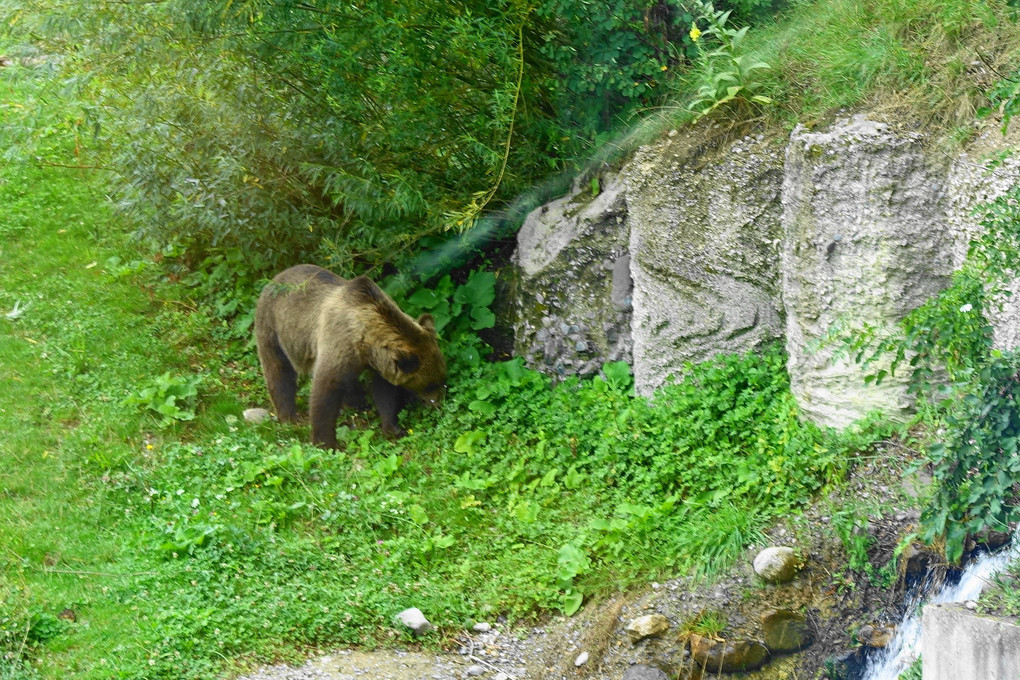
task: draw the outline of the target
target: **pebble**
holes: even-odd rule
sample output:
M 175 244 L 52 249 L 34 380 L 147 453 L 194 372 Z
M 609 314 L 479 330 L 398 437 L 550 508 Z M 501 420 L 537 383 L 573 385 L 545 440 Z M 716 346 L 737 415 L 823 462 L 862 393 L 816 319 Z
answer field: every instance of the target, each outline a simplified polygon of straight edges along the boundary
M 479 622 L 474 624 L 472 628 L 473 631 L 481 633 L 489 632 L 492 628 L 491 624 L 484 622 Z
M 485 667 L 479 664 L 475 664 L 468 667 L 466 671 L 466 675 L 473 677 L 483 675 L 486 671 Z
M 588 661 L 589 657 L 589 653 L 585 651 L 578 655 L 574 661 L 575 667 L 580 667 Z
M 250 408 L 245 410 L 244 410 L 242 415 L 245 422 L 253 424 L 262 423 L 270 418 L 270 412 L 263 408 Z

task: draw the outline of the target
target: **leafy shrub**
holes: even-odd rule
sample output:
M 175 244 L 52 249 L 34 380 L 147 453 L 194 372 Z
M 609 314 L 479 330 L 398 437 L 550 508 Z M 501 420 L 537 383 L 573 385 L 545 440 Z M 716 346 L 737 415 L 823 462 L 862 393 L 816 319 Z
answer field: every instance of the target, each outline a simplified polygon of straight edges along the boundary
M 731 11 L 716 10 L 711 2 L 700 4 L 699 11 L 706 28 L 703 32 L 693 25 L 689 36 L 696 43 L 701 39 L 707 41 L 713 38 L 718 41 L 718 46 L 702 53 L 703 71 L 699 76 L 701 83 L 687 109 L 697 113 L 700 118 L 721 106 L 733 104 L 742 109 L 745 115 L 755 106 L 771 104 L 771 99 L 759 93 L 763 84 L 755 72 L 772 68 L 768 63 L 754 59 L 744 51 L 743 42 L 749 27 L 734 29 L 727 26 Z
M 176 421 L 189 421 L 195 418 L 194 406 L 198 393 L 198 386 L 203 380 L 202 376 L 176 377 L 167 372 L 154 379 L 152 384 L 125 398 L 122 403 L 126 405 L 139 405 L 145 407 L 161 416 L 160 426 L 165 427 Z
M 903 366 L 909 371 L 911 390 L 920 397 L 934 400 L 937 416 L 945 427 L 945 434 L 928 451 L 938 488 L 932 503 L 922 515 L 923 537 L 928 542 L 944 536 L 949 560 L 959 561 L 967 535 L 990 527 L 1001 531 L 1020 519 L 1020 456 L 1017 444 L 1020 433 L 1020 410 L 1017 406 L 1019 354 L 996 350 L 988 314 L 1009 294 L 1003 287 L 1020 265 L 1020 186 L 983 207 L 982 234 L 971 242 L 967 264 L 955 274 L 950 287 L 906 316 L 896 334 L 882 338 L 870 327 L 847 345 L 857 352 L 856 359 L 866 366 L 883 356 L 892 356 L 889 374 Z M 869 377 L 880 382 L 887 373 L 882 369 Z
M 545 175 L 568 167 L 632 113 L 665 102 L 667 80 L 687 62 L 693 47 L 686 31 L 694 16 L 681 0 L 615 0 L 605 5 L 563 0 L 438 3 L 434 1 L 346 3 L 330 0 L 310 4 L 293 0 L 216 1 L 178 0 L 149 4 L 109 3 L 87 9 L 51 0 L 30 0 L 19 7 L 9 30 L 47 42 L 46 49 L 69 56 L 62 68 L 77 89 L 82 113 L 71 124 L 80 148 L 97 151 L 95 161 L 112 172 L 116 205 L 126 212 L 156 252 L 168 247 L 178 254 L 169 264 L 204 273 L 225 263 L 251 280 L 304 259 L 322 261 L 343 275 L 378 272 L 385 263 L 406 263 L 424 237 L 468 229 L 484 208 L 500 210 Z M 772 5 L 771 0 L 739 0 L 726 4 L 747 19 Z
M 486 350 L 485 344 L 478 335 L 478 331 L 491 328 L 495 325 L 495 316 L 491 310 L 491 306 L 495 299 L 495 273 L 476 269 L 462 285 L 455 285 L 449 275 L 442 276 L 433 287 L 420 287 L 407 299 L 403 307 L 409 314 L 416 317 L 422 313 L 430 313 L 434 318 L 436 329 L 446 356 L 468 366 L 477 366 Z

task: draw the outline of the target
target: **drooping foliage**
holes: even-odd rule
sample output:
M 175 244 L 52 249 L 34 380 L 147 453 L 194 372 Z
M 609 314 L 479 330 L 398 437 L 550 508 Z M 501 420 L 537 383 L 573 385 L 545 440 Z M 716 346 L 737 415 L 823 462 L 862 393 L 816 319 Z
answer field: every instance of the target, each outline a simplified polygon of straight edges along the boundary
M 688 57 L 694 4 L 678 0 L 619 0 L 601 5 L 569 0 L 372 1 L 355 5 L 334 0 L 169 0 L 159 3 L 98 2 L 87 5 L 29 0 L 8 25 L 63 57 L 84 112 L 77 124 L 83 147 L 99 153 L 112 173 L 115 199 L 169 262 L 183 270 L 227 268 L 232 272 L 266 272 L 311 256 L 342 273 L 369 272 L 386 263 L 401 263 L 435 235 L 469 228 L 483 211 L 498 211 L 535 182 L 583 157 L 634 111 L 664 102 L 664 83 Z M 771 5 L 770 0 L 739 0 L 729 4 L 745 20 Z

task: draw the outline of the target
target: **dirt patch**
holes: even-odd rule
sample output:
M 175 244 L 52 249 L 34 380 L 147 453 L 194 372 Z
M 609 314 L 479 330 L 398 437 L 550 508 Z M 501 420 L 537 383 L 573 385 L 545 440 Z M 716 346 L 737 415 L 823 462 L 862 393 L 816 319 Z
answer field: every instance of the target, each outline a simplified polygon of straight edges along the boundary
M 391 650 L 361 651 L 357 650 L 339 650 L 330 654 L 310 661 L 300 667 L 282 665 L 263 668 L 251 675 L 245 676 L 244 680 L 366 680 L 370 679 L 391 680 L 433 680 L 437 678 L 463 678 L 467 667 L 459 655 Z

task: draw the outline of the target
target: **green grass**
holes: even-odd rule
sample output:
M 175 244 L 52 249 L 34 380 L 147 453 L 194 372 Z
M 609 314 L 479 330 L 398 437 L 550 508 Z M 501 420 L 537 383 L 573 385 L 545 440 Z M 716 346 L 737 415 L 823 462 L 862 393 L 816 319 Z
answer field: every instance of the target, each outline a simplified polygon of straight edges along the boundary
M 1020 33 L 1016 10 L 1000 0 L 795 0 L 773 23 L 752 27 L 742 48 L 750 60 L 767 62 L 773 68 L 755 73 L 764 93 L 774 101 L 765 114 L 776 120 L 811 123 L 829 116 L 837 109 L 877 107 L 894 113 L 899 120 L 905 113 L 918 122 L 949 130 L 957 126 L 969 126 L 992 83 L 1012 70 L 1008 65 L 1015 56 Z M 678 83 L 677 98 L 685 102 L 701 82 L 701 71 L 697 70 Z
M 307 446 L 307 427 L 246 426 L 236 418 L 245 406 L 266 402 L 252 349 L 238 343 L 179 285 L 161 279 L 143 245 L 130 239 L 102 196 L 102 175 L 53 166 L 76 165 L 73 124 L 59 124 L 43 140 L 32 163 L 6 163 L 0 171 L 0 221 L 6 232 L 0 250 L 0 311 L 23 310 L 19 319 L 0 318 L 0 379 L 6 387 L 0 407 L 0 547 L 0 671 L 9 677 L 76 678 L 209 678 L 261 661 L 294 657 L 309 646 L 411 642 L 390 619 L 404 607 L 420 606 L 440 629 L 429 645 L 475 620 L 503 614 L 520 621 L 550 610 L 573 610 L 584 597 L 664 573 L 712 573 L 729 564 L 772 518 L 804 503 L 844 468 L 847 447 L 798 422 L 778 350 L 747 358 L 731 357 L 697 368 L 686 382 L 662 392 L 655 403 L 631 397 L 628 372 L 615 365 L 609 382 L 571 380 L 553 389 L 548 379 L 513 362 L 496 366 L 457 363 L 444 411 L 409 413 L 410 436 L 395 445 L 378 437 L 376 423 L 350 415 L 339 429 L 344 452 L 323 453 Z M 185 382 L 200 376 L 197 396 L 177 403 L 194 421 L 166 423 L 155 411 L 174 378 Z M 37 98 L 46 81 L 8 71 L 2 87 L 8 103 Z M 50 98 L 53 120 L 74 120 Z M 7 104 L 1 115 L 17 115 L 21 108 Z
M 583 597 L 669 573 L 712 574 L 730 563 L 775 518 L 794 511 L 842 474 L 854 445 L 799 423 L 778 350 L 755 357 L 726 357 L 693 370 L 685 382 L 661 392 L 654 402 L 631 397 L 629 377 L 616 365 L 607 380 L 569 381 L 557 386 L 514 361 L 498 366 L 456 364 L 445 410 L 408 415 L 413 434 L 395 445 L 379 438 L 374 420 L 346 416 L 339 433 L 344 452 L 323 453 L 306 446 L 307 427 L 247 426 L 236 420 L 244 406 L 266 403 L 252 349 L 235 341 L 207 306 L 188 297 L 194 290 L 162 278 L 144 244 L 133 241 L 106 203 L 102 173 L 65 168 L 83 163 L 75 153 L 84 137 L 77 111 L 65 110 L 42 76 L 7 68 L 0 72 L 0 129 L 29 114 L 41 133 L 33 161 L 0 165 L 0 312 L 23 309 L 20 319 L 0 318 L 0 547 L 0 656 L 0 676 L 53 678 L 209 678 L 275 658 L 293 658 L 310 646 L 411 642 L 390 618 L 403 607 L 419 606 L 440 629 L 426 644 L 437 644 L 474 620 L 507 614 L 513 621 L 576 607 Z M 809 108 L 859 100 L 871 85 L 919 82 L 925 72 L 898 30 L 876 29 L 852 45 L 817 45 L 837 52 L 830 73 L 810 75 L 811 30 L 784 41 L 791 84 L 821 79 Z M 183 381 L 200 376 L 197 395 L 178 404 L 194 421 L 166 423 L 145 405 L 165 403 L 159 394 L 131 401 L 167 373 Z M 863 34 L 848 14 L 843 39 Z M 57 617 L 69 608 L 76 621 Z

